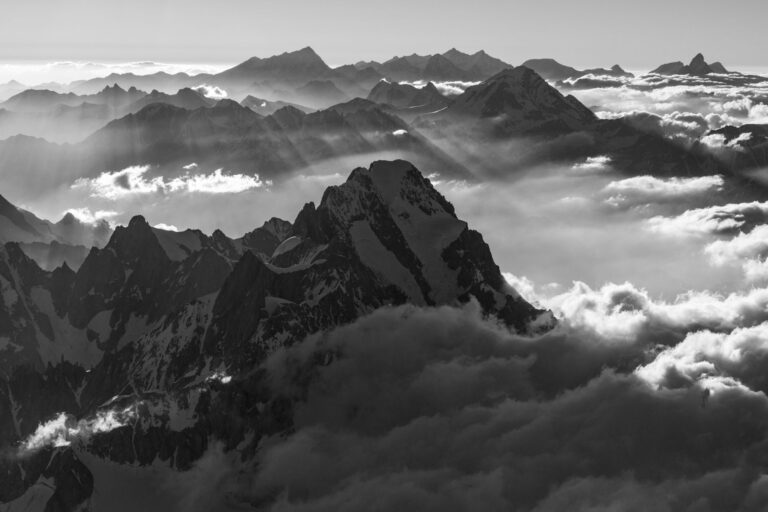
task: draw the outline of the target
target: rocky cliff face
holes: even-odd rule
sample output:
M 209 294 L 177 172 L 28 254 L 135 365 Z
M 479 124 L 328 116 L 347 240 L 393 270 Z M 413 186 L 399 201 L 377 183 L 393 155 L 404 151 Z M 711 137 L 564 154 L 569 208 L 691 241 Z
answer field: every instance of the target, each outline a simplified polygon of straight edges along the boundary
M 318 205 L 306 204 L 292 224 L 275 218 L 237 241 L 218 232 L 209 238 L 196 231 L 172 235 L 151 229 L 140 216 L 115 232 L 105 249 L 93 249 L 77 273 L 65 268 L 45 273 L 13 245 L 6 246 L 1 271 L 4 286 L 3 327 L 17 345 L 2 354 L 38 354 L 46 328 L 53 344 L 76 344 L 81 352 L 61 352 L 59 360 L 30 366 L 25 359 L 10 359 L 0 382 L 0 431 L 5 451 L 15 455 L 3 462 L 0 502 L 29 498 L 44 482 L 53 492 L 46 503 L 55 510 L 73 510 L 88 500 L 93 488 L 92 474 L 80 455 L 121 464 L 160 464 L 180 470 L 188 469 L 214 439 L 248 459 L 263 436 L 289 429 L 293 401 L 271 394 L 260 366 L 273 351 L 302 342 L 307 336 L 348 323 L 381 307 L 409 303 L 422 306 L 457 305 L 475 299 L 486 314 L 493 315 L 521 334 L 552 327 L 551 315 L 528 304 L 506 284 L 481 235 L 458 218 L 452 205 L 407 161 L 393 161 L 354 170 L 344 184 L 327 189 Z M 51 302 L 49 310 L 39 306 L 43 297 Z

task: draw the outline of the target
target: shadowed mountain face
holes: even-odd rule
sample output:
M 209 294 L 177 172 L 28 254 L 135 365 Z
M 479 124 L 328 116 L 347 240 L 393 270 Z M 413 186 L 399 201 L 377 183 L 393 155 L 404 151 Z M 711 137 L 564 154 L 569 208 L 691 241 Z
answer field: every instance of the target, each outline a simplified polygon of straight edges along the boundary
M 41 270 L 11 243 L 0 251 L 2 284 L 15 292 L 11 301 L 5 292 L 0 325 L 0 334 L 16 341 L 2 351 L 5 371 L 0 392 L 0 410 L 8 411 L 13 399 L 13 425 L 6 425 L 9 415 L 1 415 L 3 450 L 10 450 L 35 431 L 37 425 L 60 413 L 84 419 L 119 409 L 110 428 L 95 429 L 72 448 L 66 443 L 31 447 L 15 459 L 2 459 L 1 501 L 6 502 L 23 497 L 41 476 L 46 476 L 57 501 L 66 495 L 64 510 L 72 510 L 89 499 L 93 490 L 92 475 L 78 454 L 87 453 L 98 460 L 141 466 L 155 464 L 185 470 L 216 440 L 250 458 L 262 437 L 290 430 L 293 399 L 271 394 L 263 372 L 255 371 L 276 349 L 301 343 L 308 335 L 350 322 L 382 306 L 408 303 L 418 305 L 453 305 L 475 300 L 483 311 L 522 333 L 551 328 L 552 316 L 531 306 L 506 284 L 481 235 L 458 219 L 452 207 L 409 162 L 376 162 L 368 169 L 355 169 L 344 184 L 327 189 L 319 205 L 306 204 L 292 224 L 275 218 L 236 241 L 218 232 L 209 237 L 197 232 L 172 233 L 150 228 L 140 216 L 116 230 L 105 249 L 94 249 L 77 273 L 65 267 L 50 273 Z M 31 373 L 26 363 L 39 365 L 54 361 L 41 373 Z M 266 407 L 244 410 L 241 404 L 259 402 Z M 184 413 L 169 420 L 169 409 Z M 301 371 L 311 375 L 317 362 Z

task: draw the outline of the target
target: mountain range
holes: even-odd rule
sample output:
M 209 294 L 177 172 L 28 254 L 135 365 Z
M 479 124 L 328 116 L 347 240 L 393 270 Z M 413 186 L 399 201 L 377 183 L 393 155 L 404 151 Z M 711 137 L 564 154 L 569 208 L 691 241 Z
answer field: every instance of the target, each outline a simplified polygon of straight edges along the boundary
M 290 430 L 292 399 L 270 395 L 259 365 L 279 348 L 301 342 L 307 335 L 350 322 L 378 308 L 407 303 L 418 305 L 455 305 L 475 300 L 485 312 L 523 334 L 552 328 L 552 315 L 531 306 L 506 284 L 482 237 L 457 217 L 453 207 L 408 161 L 379 162 L 353 171 L 343 185 L 327 188 L 319 204 L 307 203 L 291 223 L 274 218 L 240 239 L 232 240 L 219 231 L 210 236 L 194 231 L 175 233 L 152 229 L 140 215 L 115 230 L 104 249 L 93 249 L 76 273 L 65 265 L 50 272 L 42 270 L 12 242 L 0 249 L 0 269 L 4 306 L 0 311 L 1 366 L 0 427 L 5 450 L 18 450 L 39 425 L 61 414 L 74 424 L 87 425 L 90 418 L 112 414 L 113 423 L 79 439 L 76 427 L 60 442 L 29 447 L 15 457 L 0 459 L 0 502 L 30 501 L 44 481 L 48 509 L 75 510 L 96 493 L 93 475 L 97 461 L 143 466 L 157 464 L 181 470 L 188 469 L 216 439 L 245 458 L 252 457 L 261 437 Z M 263 404 L 245 410 L 242 404 Z
M 350 156 L 375 155 L 385 159 L 400 155 L 425 168 L 441 167 L 449 176 L 462 179 L 505 175 L 525 166 L 602 156 L 609 158 L 614 168 L 628 174 L 656 173 L 680 176 L 721 172 L 731 173 L 754 164 L 746 159 L 714 155 L 701 145 L 685 145 L 621 119 L 601 120 L 571 95 L 561 94 L 547 79 L 604 74 L 627 75 L 618 65 L 609 70 L 576 70 L 550 59 L 527 61 L 542 73 L 524 66 L 514 68 L 480 51 L 472 55 L 453 50 L 438 55 L 396 57 L 381 64 L 368 62 L 333 69 L 310 48 L 262 59 L 254 57 L 217 75 L 199 76 L 172 93 L 157 88 L 147 92 L 115 82 L 94 93 L 82 94 L 46 90 L 23 91 L 0 105 L 0 133 L 27 132 L 0 141 L 0 174 L 24 175 L 25 184 L 9 183 L 8 195 L 26 201 L 34 194 L 132 166 L 149 166 L 147 177 L 162 176 L 171 179 L 184 175 L 191 161 L 201 170 L 243 173 L 277 181 L 316 164 Z M 425 71 L 447 73 L 438 79 L 469 77 L 448 74 L 454 67 L 472 75 L 472 80 L 497 69 L 497 73 L 477 83 L 464 83 L 459 91 L 446 89 L 444 81 L 424 81 Z M 419 72 L 413 84 L 380 77 L 413 69 Z M 698 56 L 687 68 L 699 73 L 707 64 Z M 233 90 L 245 94 L 239 105 L 234 99 Z M 258 90 L 268 91 L 268 95 L 253 95 Z

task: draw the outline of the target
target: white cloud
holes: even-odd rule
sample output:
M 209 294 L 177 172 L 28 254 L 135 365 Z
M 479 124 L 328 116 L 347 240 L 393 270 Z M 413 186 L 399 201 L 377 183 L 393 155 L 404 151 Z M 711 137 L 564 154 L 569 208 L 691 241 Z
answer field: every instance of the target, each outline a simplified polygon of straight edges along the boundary
M 71 415 L 62 412 L 52 419 L 39 425 L 33 434 L 23 441 L 20 448 L 22 454 L 39 450 L 48 447 L 59 447 L 68 446 L 75 442 L 86 442 L 92 435 L 110 431 L 125 425 L 130 421 L 136 418 L 136 406 L 131 406 L 121 410 L 98 411 L 94 417 L 77 420 Z
M 768 255 L 768 225 L 761 225 L 746 233 L 741 233 L 729 240 L 719 240 L 711 243 L 706 247 L 705 251 L 715 265 L 723 265 L 746 259 L 761 258 Z
M 432 82 L 440 93 L 446 96 L 456 96 L 461 94 L 469 87 L 479 84 L 481 82 L 451 81 L 440 82 L 434 81 Z M 428 82 L 423 80 L 412 82 L 402 81 L 401 84 L 411 85 L 417 88 L 422 88 L 426 86 Z
M 144 177 L 151 167 L 147 166 L 132 166 L 119 171 L 102 173 L 94 179 L 82 178 L 75 181 L 71 188 L 88 190 L 91 196 L 109 199 L 118 199 L 135 195 L 191 193 L 217 194 L 236 193 L 251 189 L 269 186 L 270 182 L 263 182 L 258 175 L 252 176 L 241 174 L 223 174 L 221 168 L 209 174 L 187 174 L 167 180 L 161 176 L 150 178 Z
M 207 98 L 215 100 L 220 100 L 228 98 L 228 94 L 225 90 L 218 87 L 205 84 L 202 84 L 192 88 L 193 90 L 197 91 Z
M 102 220 L 110 219 L 118 215 L 118 212 L 111 210 L 100 210 L 92 211 L 86 207 L 79 208 L 71 208 L 65 211 L 63 214 L 70 213 L 83 223 L 90 224 L 94 224 Z
M 185 164 L 182 168 L 185 170 L 190 170 L 194 169 L 198 167 L 198 164 L 194 162 L 191 163 L 186 165 Z
M 159 223 L 153 226 L 153 227 L 161 230 L 178 232 L 179 231 L 180 231 L 178 227 L 177 226 L 163 223 Z
M 765 282 L 768 278 L 768 225 L 760 225 L 748 232 L 739 234 L 728 240 L 718 240 L 711 243 L 705 248 L 705 252 L 714 266 L 741 266 L 745 277 L 748 282 Z
M 761 222 L 768 218 L 768 202 L 752 202 L 750 203 L 735 203 L 688 210 L 677 216 L 673 217 L 656 216 L 648 220 L 648 228 L 655 232 L 671 236 L 716 234 L 732 232 L 744 227 L 751 222 Z
M 741 386 L 739 380 L 744 380 L 753 385 L 762 378 L 762 368 L 768 360 L 768 322 L 747 328 L 738 328 L 729 333 L 706 331 L 691 333 L 680 343 L 661 352 L 648 364 L 637 369 L 636 374 L 655 386 L 673 385 L 682 381 L 688 384 L 700 382 L 706 390 L 723 386 Z
M 577 171 L 588 172 L 601 172 L 609 169 L 609 165 L 611 161 L 611 157 L 604 155 L 598 155 L 600 156 L 588 157 L 584 162 L 578 163 L 573 165 L 572 169 Z
M 707 176 L 691 178 L 659 178 L 648 175 L 644 175 L 611 182 L 603 188 L 603 194 L 610 194 L 605 202 L 617 206 L 628 203 L 648 203 L 664 201 L 702 194 L 708 192 L 721 189 L 724 183 L 722 176 Z
M 732 149 L 740 149 L 740 143 L 750 141 L 752 134 L 748 132 L 741 134 L 738 136 L 727 142 L 724 135 L 717 133 L 707 135 L 701 138 L 701 143 L 713 149 L 731 148 Z
M 768 289 L 756 288 L 723 296 L 708 292 L 687 292 L 670 301 L 652 298 L 646 290 L 640 289 L 629 283 L 619 284 L 609 283 L 595 290 L 584 283 L 576 282 L 570 290 L 555 296 L 537 293 L 532 285 L 526 291 L 533 294 L 530 298 L 552 310 L 565 325 L 607 342 L 636 343 L 640 341 L 659 343 L 666 338 L 681 339 L 688 332 L 701 329 L 730 330 L 740 327 L 756 325 L 768 320 Z

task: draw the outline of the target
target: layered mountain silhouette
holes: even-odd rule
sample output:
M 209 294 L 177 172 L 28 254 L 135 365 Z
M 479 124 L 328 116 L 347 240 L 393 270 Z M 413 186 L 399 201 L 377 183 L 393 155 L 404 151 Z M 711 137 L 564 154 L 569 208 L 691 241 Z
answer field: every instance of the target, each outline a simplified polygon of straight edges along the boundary
M 0 404 L 0 424 L 5 450 L 14 450 L 42 423 L 60 413 L 83 419 L 105 414 L 129 415 L 132 421 L 118 422 L 70 446 L 65 443 L 30 448 L 17 457 L 0 459 L 0 502 L 23 498 L 42 477 L 51 489 L 47 504 L 72 511 L 92 497 L 94 479 L 88 465 L 97 460 L 137 467 L 156 464 L 183 470 L 204 454 L 209 442 L 220 440 L 228 452 L 238 446 L 243 457 L 251 457 L 262 437 L 290 430 L 292 400 L 269 394 L 262 372 L 254 371 L 274 350 L 299 343 L 310 334 L 343 325 L 381 307 L 400 304 L 455 305 L 475 300 L 485 312 L 522 334 L 552 328 L 552 315 L 531 306 L 506 284 L 482 237 L 457 217 L 453 207 L 408 161 L 383 161 L 353 171 L 344 184 L 327 189 L 318 205 L 306 204 L 291 223 L 274 218 L 237 241 L 217 232 L 210 237 L 194 231 L 175 233 L 153 230 L 141 216 L 116 230 L 104 249 L 93 249 L 77 273 L 65 266 L 46 273 L 11 243 L 0 249 L 0 275 L 6 290 L 0 316 L 0 339 L 14 340 L 3 347 Z
M 33 213 L 17 207 L 0 195 L 0 243 L 15 242 L 24 253 L 36 261 L 44 269 L 51 270 L 65 263 L 70 267 L 78 268 L 92 246 L 101 247 L 105 245 L 113 231 L 105 220 L 91 224 L 80 221 L 71 213 L 67 213 L 56 223 L 38 218 Z
M 626 71 L 617 64 L 608 69 L 602 68 L 594 68 L 581 70 L 562 64 L 551 58 L 544 58 L 540 59 L 529 59 L 521 65 L 533 70 L 547 80 L 554 81 L 560 81 L 568 79 L 574 79 L 589 75 L 620 77 L 626 77 L 630 78 L 635 75 Z
M 107 170 L 119 170 L 134 165 L 152 165 L 151 173 L 173 176 L 185 173 L 183 166 L 195 161 L 204 169 L 222 169 L 273 178 L 288 177 L 290 173 L 327 159 L 397 150 L 422 165 L 436 166 L 455 176 L 467 176 L 467 171 L 395 115 L 370 102 L 363 108 L 345 109 L 333 108 L 309 113 L 292 106 L 285 106 L 265 117 L 231 100 L 222 100 L 209 107 L 187 109 L 167 103 L 151 103 L 137 112 L 112 121 L 78 144 L 60 145 L 31 137 L 19 136 L 0 141 L 0 168 L 8 172 L 23 169 L 33 186 L 47 187 L 72 183 L 77 178 L 97 175 Z M 36 186 L 33 177 L 41 177 Z
M 359 69 L 372 68 L 384 77 L 394 81 L 415 81 L 419 80 L 446 81 L 476 81 L 485 79 L 511 66 L 501 60 L 489 55 L 482 50 L 470 55 L 453 48 L 442 54 L 426 55 L 413 54 L 408 56 L 396 57 L 382 63 L 374 61 L 360 62 L 354 65 Z
M 414 125 L 458 161 L 472 168 L 485 168 L 491 173 L 509 172 L 519 166 L 526 167 L 547 161 L 570 160 L 581 157 L 605 155 L 611 158 L 616 169 L 633 174 L 644 173 L 653 168 L 655 173 L 668 175 L 710 174 L 721 165 L 705 152 L 692 151 L 677 145 L 659 135 L 638 130 L 620 120 L 602 120 L 572 96 L 564 96 L 533 70 L 521 66 L 510 70 L 505 70 L 478 85 L 470 87 L 443 110 L 416 118 Z M 525 144 L 514 143 L 525 140 Z
M 272 101 L 249 95 L 241 101 L 240 104 L 263 116 L 267 116 L 272 114 L 283 107 L 294 107 L 306 113 L 311 113 L 314 109 L 293 103 L 282 101 Z
M 703 55 L 699 53 L 687 65 L 679 61 L 663 64 L 650 72 L 663 75 L 688 75 L 701 76 L 715 73 L 718 74 L 726 74 L 730 72 L 719 62 L 710 64 L 706 62 Z
M 451 99 L 443 95 L 432 82 L 428 82 L 424 87 L 418 87 L 405 83 L 399 83 L 382 80 L 369 93 L 367 99 L 387 107 L 405 120 L 410 121 L 420 114 L 435 112 L 446 107 L 451 103 Z
M 45 90 L 28 89 L 13 96 L 0 105 L 0 139 L 19 134 L 41 137 L 54 142 L 78 142 L 111 120 L 140 109 L 147 96 L 146 92 L 132 88 L 125 90 L 115 83 L 94 94 L 82 95 Z M 174 101 L 173 95 L 159 97 L 155 91 L 154 101 Z

